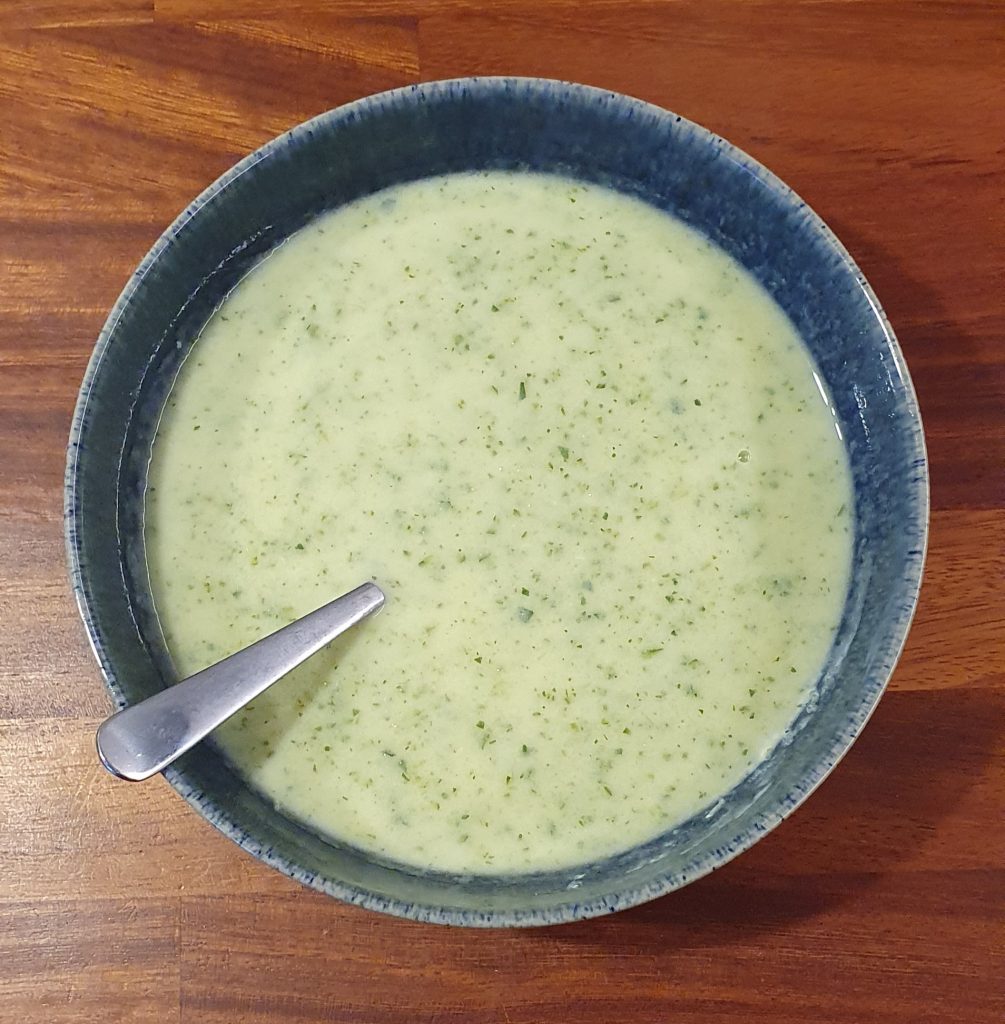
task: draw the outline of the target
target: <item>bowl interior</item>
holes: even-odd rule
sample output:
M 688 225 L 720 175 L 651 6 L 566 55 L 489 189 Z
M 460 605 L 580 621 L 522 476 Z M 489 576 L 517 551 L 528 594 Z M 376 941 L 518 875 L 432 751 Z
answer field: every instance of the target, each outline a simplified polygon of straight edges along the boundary
M 471 877 L 416 871 L 322 839 L 283 816 L 239 779 L 210 745 L 200 745 L 165 774 L 171 783 L 197 810 L 250 852 L 300 880 L 351 902 L 425 920 L 467 924 L 550 923 L 597 914 L 638 903 L 698 877 L 742 851 L 793 809 L 827 773 L 860 730 L 884 687 L 904 641 L 916 599 L 927 532 L 927 472 L 917 407 L 899 349 L 873 295 L 848 255 L 811 211 L 777 179 L 726 142 L 668 112 L 598 90 L 536 80 L 483 79 L 436 83 L 375 96 L 302 125 L 250 156 L 199 197 L 163 235 L 126 287 L 103 330 L 86 376 L 74 421 L 67 467 L 67 540 L 75 592 L 95 651 L 118 706 L 133 703 L 164 687 L 169 670 L 149 601 L 142 545 L 142 499 L 150 447 L 160 409 L 185 353 L 220 300 L 262 254 L 320 213 L 387 186 L 420 177 L 476 169 L 528 169 L 571 176 L 631 193 L 682 218 L 723 248 L 757 277 L 796 324 L 826 384 L 853 469 L 856 520 L 853 581 L 830 658 L 811 701 L 767 761 L 708 811 L 629 852 L 572 869 L 531 875 Z

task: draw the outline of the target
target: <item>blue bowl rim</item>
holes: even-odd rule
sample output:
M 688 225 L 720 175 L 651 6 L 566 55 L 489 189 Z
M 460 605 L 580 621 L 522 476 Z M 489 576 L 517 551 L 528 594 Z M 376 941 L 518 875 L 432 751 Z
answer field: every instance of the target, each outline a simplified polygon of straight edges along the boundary
M 238 162 L 192 200 L 159 237 L 128 280 L 106 319 L 86 368 L 73 415 L 64 482 L 64 532 L 72 591 L 105 684 L 118 709 L 127 705 L 103 642 L 83 564 L 78 499 L 79 455 L 91 392 L 119 322 L 150 270 L 185 225 L 230 184 L 291 143 L 411 98 L 443 99 L 459 91 L 557 94 L 621 107 L 634 116 L 673 120 L 679 129 L 716 148 L 792 208 L 801 209 L 806 230 L 812 230 L 836 254 L 866 296 L 886 340 L 899 379 L 916 469 L 911 519 L 902 526 L 914 539 L 909 548 L 918 554 L 907 559 L 898 582 L 902 595 L 883 650 L 863 684 L 862 698 L 815 767 L 777 806 L 766 810 L 726 846 L 693 861 L 684 871 L 667 873 L 651 882 L 580 903 L 570 902 L 553 907 L 479 912 L 463 908 L 412 903 L 392 898 L 309 872 L 257 841 L 188 779 L 184 770 L 176 765 L 163 772 L 168 782 L 197 813 L 252 856 L 301 883 L 353 905 L 425 923 L 485 927 L 546 926 L 587 919 L 637 906 L 698 880 L 738 856 L 793 813 L 829 775 L 869 720 L 899 660 L 916 610 L 928 545 L 930 486 L 926 445 L 916 393 L 892 326 L 866 278 L 836 235 L 796 192 L 754 158 L 706 128 L 666 109 L 627 95 L 563 80 L 512 76 L 484 76 L 429 81 L 377 93 L 321 113 L 269 141 Z

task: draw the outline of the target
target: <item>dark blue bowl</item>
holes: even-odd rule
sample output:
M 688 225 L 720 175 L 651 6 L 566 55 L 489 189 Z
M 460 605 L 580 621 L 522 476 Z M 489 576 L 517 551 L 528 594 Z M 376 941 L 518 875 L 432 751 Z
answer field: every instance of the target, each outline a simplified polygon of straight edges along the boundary
M 132 704 L 163 688 L 170 677 L 146 590 L 141 523 L 142 492 L 154 425 L 181 358 L 225 293 L 265 251 L 324 211 L 390 185 L 426 176 L 475 169 L 533 169 L 602 183 L 674 212 L 731 254 L 757 277 L 794 321 L 828 386 L 853 470 L 855 497 L 854 572 L 841 626 L 815 694 L 772 755 L 724 798 L 695 818 L 623 854 L 566 870 L 519 876 L 474 877 L 413 870 L 322 839 L 286 818 L 242 782 L 209 744 L 198 747 L 164 774 L 197 812 L 253 855 L 308 885 L 349 902 L 423 921 L 482 926 L 550 924 L 612 912 L 654 898 L 702 876 L 747 848 L 795 809 L 830 771 L 863 727 L 893 671 L 916 605 L 927 538 L 928 476 L 919 411 L 900 349 L 872 291 L 840 242 L 797 196 L 750 157 L 683 118 L 626 97 L 576 85 L 525 79 L 469 79 L 411 87 L 362 100 L 300 125 L 243 160 L 196 199 L 164 233 L 131 278 L 105 324 L 85 375 L 72 426 L 65 489 L 66 536 L 72 581 L 84 623 L 117 707 Z

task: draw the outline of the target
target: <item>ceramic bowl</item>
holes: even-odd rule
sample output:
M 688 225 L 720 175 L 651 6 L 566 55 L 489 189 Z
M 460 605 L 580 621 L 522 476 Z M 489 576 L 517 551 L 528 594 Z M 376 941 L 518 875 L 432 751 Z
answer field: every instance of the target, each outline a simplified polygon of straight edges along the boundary
M 854 569 L 842 623 L 812 698 L 769 758 L 713 807 L 630 851 L 571 869 L 516 876 L 478 877 L 414 870 L 320 838 L 281 814 L 242 782 L 209 744 L 200 745 L 164 774 L 190 806 L 249 853 L 301 882 L 353 904 L 424 921 L 477 926 L 550 924 L 600 915 L 649 900 L 703 876 L 750 846 L 796 808 L 831 770 L 864 725 L 892 673 L 915 609 L 927 537 L 928 478 L 919 411 L 900 349 L 875 296 L 846 251 L 818 217 L 784 184 L 734 146 L 679 116 L 624 96 L 559 82 L 522 79 L 470 79 L 426 84 L 370 97 L 303 123 L 246 158 L 195 199 L 160 238 L 132 276 L 101 332 L 80 392 L 70 438 L 65 492 L 66 534 L 72 583 L 86 628 L 117 708 L 137 702 L 163 687 L 170 672 L 156 637 L 145 581 L 141 524 L 142 493 L 154 424 L 181 359 L 222 297 L 262 254 L 317 215 L 375 190 L 415 178 L 474 169 L 534 169 L 612 186 L 673 212 L 722 247 L 758 278 L 795 323 L 826 381 L 852 466 L 855 497 Z

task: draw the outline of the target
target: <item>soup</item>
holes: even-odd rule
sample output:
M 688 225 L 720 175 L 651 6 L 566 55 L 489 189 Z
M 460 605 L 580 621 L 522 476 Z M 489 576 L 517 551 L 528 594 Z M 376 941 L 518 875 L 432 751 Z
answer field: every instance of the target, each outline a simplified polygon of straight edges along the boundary
M 822 386 L 792 324 L 755 280 L 726 254 L 674 217 L 612 190 L 545 175 L 495 172 L 429 179 L 395 187 L 321 217 L 270 254 L 224 301 L 189 354 L 170 397 L 155 440 L 147 490 L 145 535 L 151 587 L 166 643 L 180 676 L 192 673 L 372 577 L 389 595 L 386 608 L 286 678 L 219 729 L 215 742 L 248 782 L 290 815 L 334 839 L 418 868 L 491 873 L 543 870 L 593 861 L 646 840 L 712 805 L 772 750 L 812 691 L 842 613 L 851 561 L 851 486 L 844 450 Z

